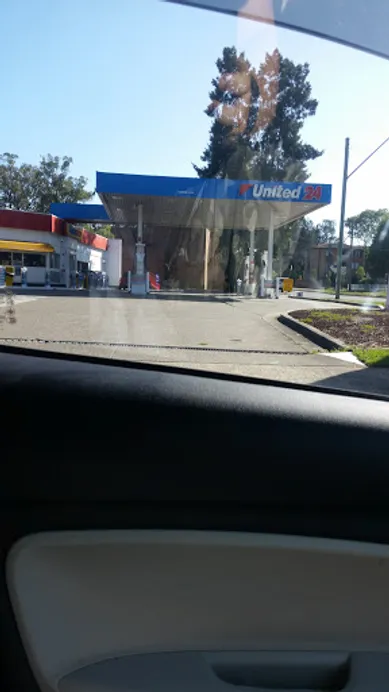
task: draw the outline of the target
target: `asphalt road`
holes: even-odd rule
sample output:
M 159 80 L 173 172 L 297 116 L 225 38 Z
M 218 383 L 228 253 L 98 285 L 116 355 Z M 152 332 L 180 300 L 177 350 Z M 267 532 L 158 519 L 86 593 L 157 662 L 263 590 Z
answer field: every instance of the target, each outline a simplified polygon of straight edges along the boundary
M 185 294 L 170 294 L 136 299 L 125 294 L 108 297 L 89 297 L 79 294 L 59 297 L 51 294 L 44 297 L 16 296 L 15 324 L 0 320 L 0 343 L 85 355 L 91 355 L 124 360 L 158 363 L 289 382 L 308 383 L 325 382 L 331 377 L 331 386 L 342 386 L 342 378 L 349 377 L 348 388 L 365 390 L 368 386 L 364 380 L 366 369 L 319 352 L 312 343 L 279 323 L 276 318 L 280 313 L 300 308 L 318 307 L 321 303 L 292 300 L 282 296 L 279 300 L 256 300 Z M 385 380 L 384 384 L 374 385 L 373 390 L 385 386 L 389 390 Z

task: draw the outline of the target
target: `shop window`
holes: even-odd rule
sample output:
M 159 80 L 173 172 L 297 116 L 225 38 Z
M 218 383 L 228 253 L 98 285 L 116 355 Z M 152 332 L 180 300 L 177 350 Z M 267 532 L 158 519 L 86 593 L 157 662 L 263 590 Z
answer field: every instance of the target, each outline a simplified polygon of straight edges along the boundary
M 14 266 L 17 265 L 21 266 L 23 263 L 23 257 L 22 253 L 13 252 L 12 255 L 12 263 Z
M 28 253 L 24 253 L 24 258 L 25 266 L 28 267 L 43 267 L 43 269 L 46 265 L 46 256 L 43 254 Z
M 12 253 L 8 252 L 0 252 L 0 265 L 11 265 L 12 261 Z

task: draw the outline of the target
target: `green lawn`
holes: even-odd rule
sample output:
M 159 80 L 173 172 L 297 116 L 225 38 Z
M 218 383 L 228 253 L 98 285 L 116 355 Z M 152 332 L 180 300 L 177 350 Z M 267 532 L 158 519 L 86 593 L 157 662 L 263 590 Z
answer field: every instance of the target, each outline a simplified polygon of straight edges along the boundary
M 362 323 L 358 316 L 363 314 L 363 310 L 355 309 L 337 311 L 321 309 L 294 313 L 301 322 L 312 325 L 330 335 L 343 340 L 347 345 L 341 350 L 352 351 L 357 358 L 368 367 L 389 368 L 389 349 L 387 335 L 389 328 L 389 316 L 387 312 L 370 311 L 369 321 Z M 387 347 L 369 347 L 371 343 L 376 344 L 382 342 Z M 374 337 L 376 333 L 376 338 L 371 339 L 370 334 Z M 353 343 L 360 344 L 359 346 L 352 345 Z
M 352 296 L 372 297 L 381 298 L 386 298 L 386 292 L 384 291 L 373 292 L 355 291 L 349 291 L 343 290 L 340 295 L 340 296 L 344 298 Z M 325 288 L 323 292 L 330 294 L 335 295 L 335 289 L 331 287 L 332 288 Z
M 353 348 L 353 353 L 359 360 L 365 364 L 370 367 L 389 367 L 389 348 L 385 349 L 385 348 L 380 349 L 378 348 Z
M 314 319 L 324 319 L 330 322 L 339 322 L 346 321 L 350 319 L 359 311 L 352 309 L 347 310 L 347 314 L 339 314 L 331 310 L 311 310 L 309 316 L 300 320 L 302 322 L 307 324 L 312 323 Z

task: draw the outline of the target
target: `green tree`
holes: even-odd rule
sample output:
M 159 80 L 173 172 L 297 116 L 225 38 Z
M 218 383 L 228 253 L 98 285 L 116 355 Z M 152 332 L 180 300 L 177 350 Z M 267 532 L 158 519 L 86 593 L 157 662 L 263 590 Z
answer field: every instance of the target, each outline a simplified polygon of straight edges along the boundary
M 87 190 L 87 180 L 84 176 L 76 177 L 71 177 L 70 172 L 72 157 L 61 157 L 49 155 L 41 157 L 40 163 L 36 166 L 24 163 L 19 165 L 17 155 L 6 152 L 0 156 L 0 207 L 48 213 L 52 202 L 80 202 L 87 201 L 93 196 L 93 192 Z
M 315 226 L 310 218 L 303 218 L 290 225 L 292 230 L 291 237 L 291 252 L 290 263 L 291 269 L 290 273 L 292 278 L 297 279 L 301 276 L 309 275 L 310 271 L 310 257 L 312 245 L 316 244 L 316 239 Z
M 289 264 L 292 268 L 292 274 L 293 278 L 297 278 L 301 276 L 306 279 L 310 279 L 311 269 L 311 250 L 314 245 L 325 243 L 333 245 L 337 243 L 335 224 L 333 220 L 326 219 L 315 225 L 310 218 L 304 217 L 290 225 L 291 229 L 291 235 Z
M 336 234 L 336 228 L 335 221 L 327 219 L 325 219 L 314 228 L 315 238 L 315 242 L 319 244 L 333 244 L 337 241 Z
M 29 211 L 34 210 L 35 190 L 35 182 L 36 170 L 34 166 L 25 163 L 18 166 L 17 162 L 18 156 L 5 151 L 0 157 L 0 208 L 17 209 Z
M 305 181 L 308 176 L 308 162 L 321 156 L 322 152 L 303 141 L 301 132 L 306 119 L 316 113 L 318 102 L 312 98 L 308 64 L 297 64 L 282 56 L 278 50 L 266 55 L 264 62 L 256 70 L 243 53 L 238 54 L 235 47 L 226 47 L 216 64 L 218 74 L 213 80 L 210 95 L 211 102 L 205 111 L 212 119 L 209 142 L 201 158 L 203 166 L 193 166 L 200 177 L 292 181 Z M 236 232 L 226 229 L 220 240 L 219 254 L 224 257 L 228 247 L 225 269 L 227 290 L 233 290 L 245 248 L 248 242 L 246 229 Z M 275 257 L 280 256 L 280 263 L 293 235 L 298 227 L 291 225 L 276 234 Z M 240 256 L 238 262 L 230 254 L 234 252 Z M 237 232 L 241 237 L 236 243 Z
M 211 101 L 205 112 L 213 119 L 209 143 L 201 158 L 204 166 L 193 166 L 200 177 L 226 177 L 234 179 L 291 180 L 305 180 L 308 176 L 307 163 L 321 156 L 322 152 L 303 142 L 301 132 L 305 120 L 316 113 L 318 102 L 312 98 L 308 64 L 297 64 L 281 55 L 278 50 L 266 55 L 264 62 L 257 71 L 243 53 L 238 54 L 235 47 L 226 47 L 216 63 L 218 75 L 212 82 Z
M 389 215 L 389 211 L 386 209 L 373 210 L 367 209 L 359 214 L 346 219 L 345 224 L 348 230 L 348 234 L 352 244 L 354 239 L 362 241 L 364 247 L 369 247 L 373 241 L 381 224 L 382 220 L 387 218 Z
M 382 218 L 379 224 L 368 254 L 366 264 L 368 272 L 374 280 L 380 279 L 384 279 L 389 272 L 389 214 L 387 218 Z
M 359 266 L 356 271 L 355 273 L 355 277 L 356 277 L 358 283 L 362 283 L 365 279 L 366 278 L 366 274 L 365 270 L 363 266 Z

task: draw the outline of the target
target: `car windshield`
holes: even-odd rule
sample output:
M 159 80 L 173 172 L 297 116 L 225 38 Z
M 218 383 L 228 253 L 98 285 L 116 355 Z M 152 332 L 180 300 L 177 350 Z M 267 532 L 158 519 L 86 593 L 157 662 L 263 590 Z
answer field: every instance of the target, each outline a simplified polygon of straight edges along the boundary
M 386 85 L 389 75 L 382 7 L 376 1 L 352 3 L 236 0 L 173 2 L 158 0 L 114 0 L 110 2 L 29 0 L 5 1 L 1 9 L 2 102 L 0 112 L 0 348 L 16 347 L 189 369 L 389 395 L 389 313 L 386 305 L 389 264 L 389 204 L 386 175 L 389 152 Z

